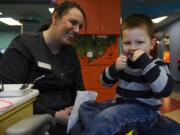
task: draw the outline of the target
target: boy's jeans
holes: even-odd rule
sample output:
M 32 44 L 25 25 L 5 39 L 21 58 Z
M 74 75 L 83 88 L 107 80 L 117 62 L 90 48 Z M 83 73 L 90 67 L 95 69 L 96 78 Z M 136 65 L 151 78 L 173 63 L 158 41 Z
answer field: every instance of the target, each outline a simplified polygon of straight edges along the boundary
M 82 132 L 78 134 L 81 135 L 113 135 L 117 133 L 127 133 L 125 132 L 132 130 L 130 129 L 135 129 L 140 133 L 144 131 L 146 131 L 150 129 L 154 126 L 157 121 L 159 117 L 159 113 L 158 113 L 154 110 L 148 106 L 145 105 L 137 102 L 130 101 L 126 102 L 126 101 L 120 104 L 109 102 L 98 103 L 92 102 L 86 102 L 81 105 L 79 112 L 80 121 L 83 128 Z

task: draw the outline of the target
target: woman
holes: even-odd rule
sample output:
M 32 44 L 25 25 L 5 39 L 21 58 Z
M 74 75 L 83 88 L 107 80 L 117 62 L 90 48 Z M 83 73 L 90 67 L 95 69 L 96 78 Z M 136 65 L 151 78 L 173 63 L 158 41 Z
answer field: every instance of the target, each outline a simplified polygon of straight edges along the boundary
M 0 62 L 0 80 L 4 83 L 34 83 L 34 88 L 38 89 L 40 93 L 34 105 L 34 114 L 41 114 L 48 113 L 54 116 L 57 122 L 56 130 L 51 131 L 51 135 L 61 134 L 61 135 L 65 134 L 66 130 L 66 125 L 70 114 L 72 109 L 77 90 L 82 90 L 84 89 L 79 61 L 76 54 L 74 48 L 70 45 L 73 40 L 78 36 L 79 32 L 83 25 L 86 20 L 86 17 L 84 12 L 78 4 L 71 2 L 66 1 L 61 4 L 56 6 L 51 18 L 51 23 L 48 29 L 42 32 L 33 34 L 26 34 L 20 35 L 14 39 L 8 48 Z

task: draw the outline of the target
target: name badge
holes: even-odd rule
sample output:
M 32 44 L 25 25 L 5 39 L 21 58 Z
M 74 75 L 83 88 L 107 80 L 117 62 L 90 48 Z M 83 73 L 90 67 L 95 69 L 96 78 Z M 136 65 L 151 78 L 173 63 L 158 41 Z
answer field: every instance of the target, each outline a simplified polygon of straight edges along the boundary
M 51 70 L 51 65 L 43 62 L 38 61 L 37 65 L 38 63 L 38 67 L 39 67 Z

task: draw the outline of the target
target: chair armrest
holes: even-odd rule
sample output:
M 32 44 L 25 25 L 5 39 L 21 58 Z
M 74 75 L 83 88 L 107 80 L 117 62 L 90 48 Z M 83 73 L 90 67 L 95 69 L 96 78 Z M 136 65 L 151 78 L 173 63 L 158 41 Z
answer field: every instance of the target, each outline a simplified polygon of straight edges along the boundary
M 16 123 L 10 127 L 6 130 L 5 135 L 41 135 L 41 134 L 46 132 L 47 131 L 51 128 L 55 126 L 55 120 L 51 115 L 47 114 L 42 114 L 40 115 L 34 115 L 25 119 L 22 120 Z

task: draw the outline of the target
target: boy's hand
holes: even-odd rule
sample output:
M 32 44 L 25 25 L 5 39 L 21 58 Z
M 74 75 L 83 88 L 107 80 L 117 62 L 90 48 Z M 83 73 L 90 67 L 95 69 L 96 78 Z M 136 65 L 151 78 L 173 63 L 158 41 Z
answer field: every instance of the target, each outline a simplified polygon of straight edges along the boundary
M 127 56 L 123 55 L 119 56 L 116 60 L 115 65 L 116 70 L 122 70 L 126 67 L 127 63 L 127 58 L 128 60 Z
M 130 59 L 130 60 L 135 61 L 143 54 L 146 53 L 142 50 L 137 50 L 135 51 L 134 52 L 134 53 Z

